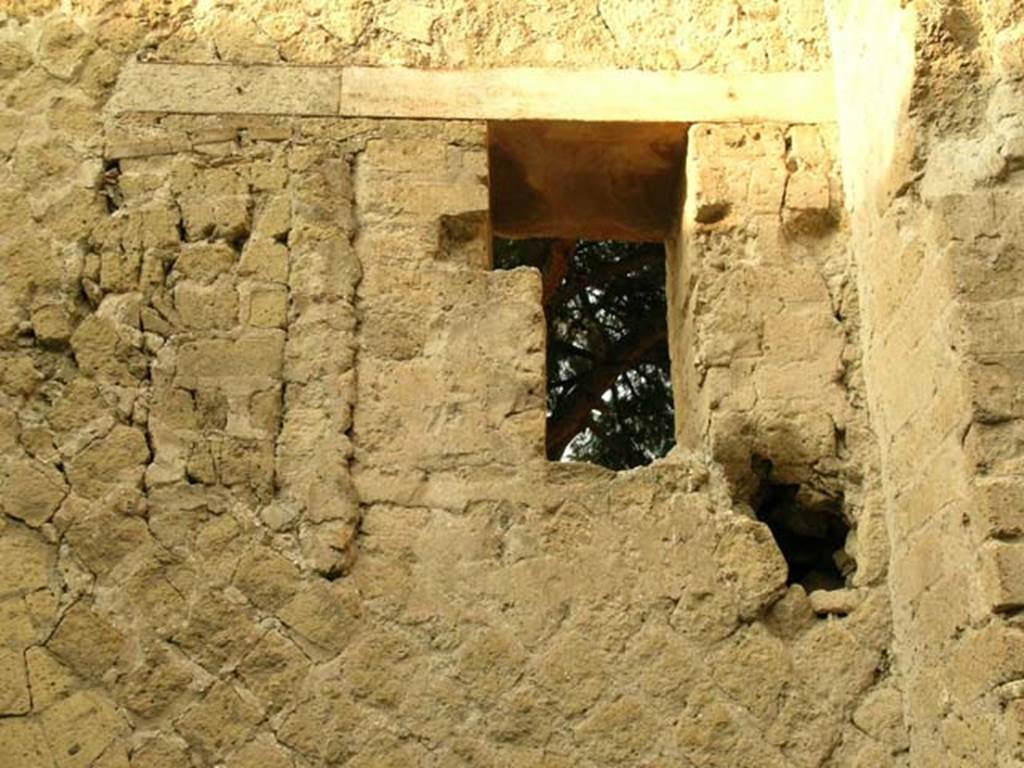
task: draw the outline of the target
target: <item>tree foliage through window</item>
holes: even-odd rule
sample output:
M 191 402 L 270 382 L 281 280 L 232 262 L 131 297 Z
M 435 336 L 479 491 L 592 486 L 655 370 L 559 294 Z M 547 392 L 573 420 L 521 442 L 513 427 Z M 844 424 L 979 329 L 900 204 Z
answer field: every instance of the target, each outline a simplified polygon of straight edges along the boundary
M 528 266 L 540 269 L 543 279 L 543 301 L 547 325 L 548 409 L 547 458 L 590 461 L 616 470 L 639 466 L 665 455 L 674 443 L 674 423 L 667 336 L 664 246 L 660 244 L 640 244 L 599 241 L 539 240 L 495 240 L 494 267 L 504 269 Z

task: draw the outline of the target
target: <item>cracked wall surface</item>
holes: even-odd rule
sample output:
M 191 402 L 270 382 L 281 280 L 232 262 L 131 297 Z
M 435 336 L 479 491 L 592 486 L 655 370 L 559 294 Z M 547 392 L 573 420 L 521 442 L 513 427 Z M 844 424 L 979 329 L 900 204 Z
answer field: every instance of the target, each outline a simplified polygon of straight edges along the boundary
M 490 4 L 350 3 L 342 6 L 255 4 L 46 3 L 14 3 L 0 15 L 0 763 L 18 768 L 422 766 L 1002 766 L 1021 762 L 1021 651 L 1019 269 L 1020 3 L 827 3 L 810 2 Z M 622 474 L 544 461 L 544 340 L 536 273 L 488 271 L 486 126 L 473 122 L 102 114 L 124 61 L 599 67 L 752 71 L 821 70 L 835 48 L 841 105 L 838 147 L 832 127 L 697 125 L 691 129 L 687 195 L 673 252 L 673 336 L 684 448 L 653 467 Z M 770 459 L 773 478 L 812 496 L 842 497 L 852 571 L 843 590 L 790 587 L 780 550 L 750 509 L 753 458 Z

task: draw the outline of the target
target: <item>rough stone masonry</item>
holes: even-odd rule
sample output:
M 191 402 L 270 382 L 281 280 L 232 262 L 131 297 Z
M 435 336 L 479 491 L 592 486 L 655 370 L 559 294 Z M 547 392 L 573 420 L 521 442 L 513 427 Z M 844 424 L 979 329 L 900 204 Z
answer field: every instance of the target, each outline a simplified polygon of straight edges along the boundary
M 679 766 L 683 768 L 981 768 L 1024 765 L 1024 226 L 1024 5 L 1017 0 L 631 0 L 240 3 L 10 0 L 0 13 L 0 767 L 11 768 L 321 768 L 329 766 Z M 685 182 L 667 249 L 678 450 L 652 466 L 624 473 L 544 460 L 545 342 L 538 273 L 489 270 L 488 115 L 536 118 L 529 95 L 497 105 L 514 70 L 534 84 L 563 73 L 637 72 L 636 83 L 729 84 L 719 105 L 687 106 Z M 756 512 L 770 484 L 792 488 L 804 510 L 837 509 L 851 529 L 841 554 L 847 584 L 827 591 L 792 584 L 777 542 Z M 348 69 L 478 73 L 487 91 L 374 93 L 376 108 L 406 97 L 420 115 L 344 114 Z M 748 75 L 787 78 L 795 72 L 834 80 L 835 119 L 771 120 L 761 105 L 740 119 Z

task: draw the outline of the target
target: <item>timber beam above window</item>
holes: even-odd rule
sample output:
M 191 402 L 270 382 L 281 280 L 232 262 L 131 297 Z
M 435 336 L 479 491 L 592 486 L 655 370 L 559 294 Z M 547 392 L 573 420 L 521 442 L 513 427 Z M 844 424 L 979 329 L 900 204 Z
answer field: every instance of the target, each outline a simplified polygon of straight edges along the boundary
M 625 70 L 565 70 L 534 68 L 462 70 L 312 66 L 138 63 L 124 69 L 107 109 L 115 113 L 240 114 L 466 120 L 552 120 L 605 122 L 749 122 L 826 123 L 835 122 L 835 94 L 830 72 L 802 72 L 719 74 Z

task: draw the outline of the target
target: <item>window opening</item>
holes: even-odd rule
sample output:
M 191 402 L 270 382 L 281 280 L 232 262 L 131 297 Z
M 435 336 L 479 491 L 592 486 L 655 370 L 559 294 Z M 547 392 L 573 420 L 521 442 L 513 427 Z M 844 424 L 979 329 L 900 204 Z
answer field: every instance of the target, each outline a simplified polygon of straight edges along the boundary
M 496 239 L 492 248 L 495 268 L 535 267 L 542 273 L 542 296 L 547 328 L 547 457 L 552 460 L 586 461 L 618 470 L 644 465 L 665 455 L 675 443 L 673 402 L 667 330 L 665 251 L 663 244 L 554 239 Z
M 541 272 L 547 333 L 547 454 L 550 459 L 586 461 L 618 470 L 644 465 L 664 455 L 673 446 L 675 431 L 667 327 L 665 242 L 676 235 L 681 204 L 687 125 L 676 123 L 509 121 L 488 124 L 492 266 L 503 269 L 532 266 Z

